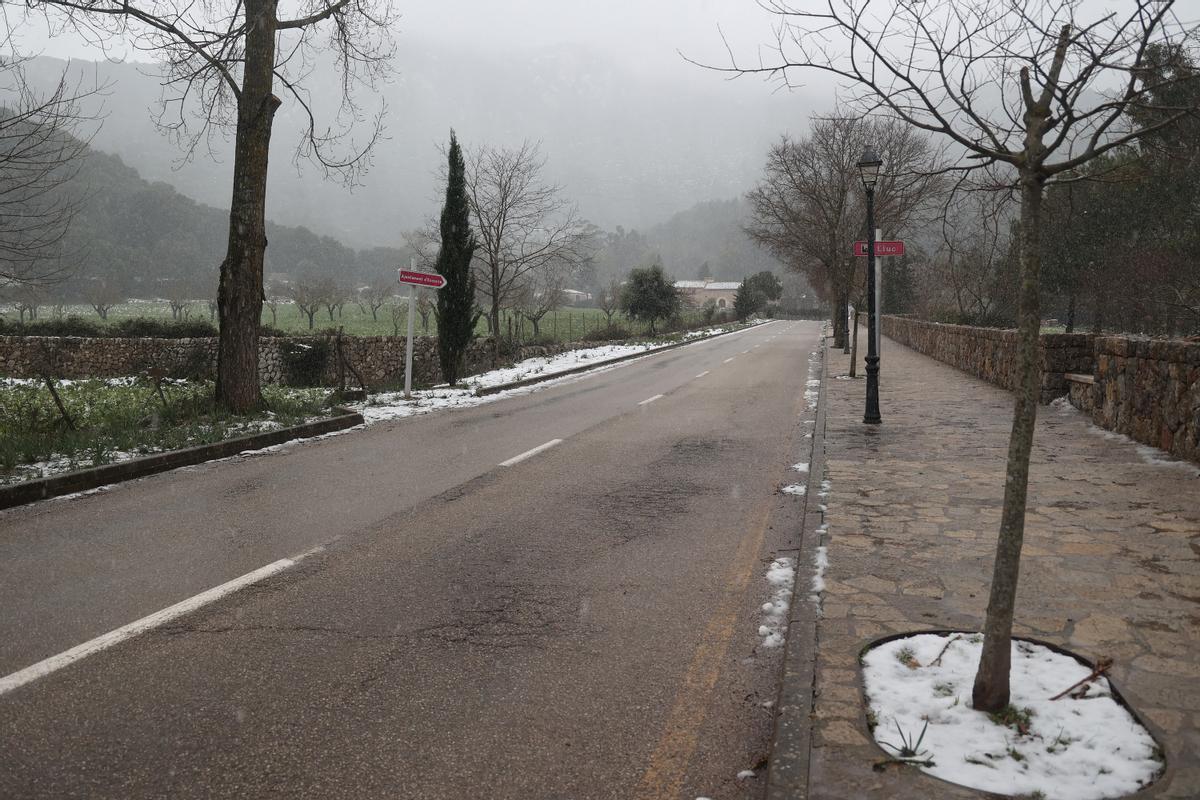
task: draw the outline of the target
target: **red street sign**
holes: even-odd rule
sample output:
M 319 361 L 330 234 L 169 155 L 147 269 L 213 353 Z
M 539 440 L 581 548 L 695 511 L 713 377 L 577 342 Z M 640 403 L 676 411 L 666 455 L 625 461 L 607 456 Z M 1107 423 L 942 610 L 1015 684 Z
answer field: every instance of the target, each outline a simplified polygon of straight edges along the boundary
M 437 289 L 443 288 L 446 284 L 446 280 L 442 275 L 435 273 L 429 273 L 414 271 L 403 269 L 399 269 L 399 283 Z
M 905 246 L 904 241 L 877 241 L 875 249 L 876 256 L 901 256 L 905 254 Z M 857 241 L 854 245 L 854 256 L 863 257 L 867 256 L 867 243 L 864 241 Z

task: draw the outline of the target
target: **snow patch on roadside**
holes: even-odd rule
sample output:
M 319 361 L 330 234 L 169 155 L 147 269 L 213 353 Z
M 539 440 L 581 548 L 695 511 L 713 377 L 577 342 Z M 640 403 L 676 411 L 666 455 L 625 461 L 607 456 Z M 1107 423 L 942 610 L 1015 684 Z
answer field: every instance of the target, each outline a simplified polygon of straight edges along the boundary
M 809 470 L 809 462 L 800 462 L 792 465 L 791 469 L 797 472 L 803 473 L 807 473 Z
M 1103 676 L 1088 684 L 1082 693 L 1055 701 L 1049 699 L 1089 675 L 1091 669 L 1070 657 L 1028 642 L 1012 641 L 1012 705 L 1021 716 L 1023 733 L 1014 725 L 1001 725 L 971 707 L 971 691 L 983 641 L 979 635 L 923 634 L 882 643 L 863 657 L 864 690 L 876 719 L 875 739 L 893 756 L 903 734 L 915 741 L 927 725 L 916 759 L 924 772 L 961 785 L 1005 795 L 1041 793 L 1056 800 L 1098 800 L 1132 794 L 1153 781 L 1162 770 L 1161 755 L 1152 737 L 1112 695 L 1111 687 Z
M 757 632 L 762 638 L 762 646 L 768 648 L 780 647 L 785 641 L 787 625 L 786 620 L 795 577 L 795 561 L 790 558 L 779 558 L 773 560 L 765 575 L 772 592 L 770 600 L 762 605 L 763 619 Z
M 1088 431 L 1107 440 L 1133 446 L 1137 454 L 1145 464 L 1157 467 L 1180 470 L 1194 477 L 1200 477 L 1200 469 L 1189 462 L 1177 459 L 1165 451 L 1139 442 L 1124 434 L 1104 429 L 1089 421 L 1087 425 Z M 1059 397 L 1050 404 L 1061 416 L 1078 415 L 1083 416 L 1083 412 L 1071 405 L 1067 397 Z
M 799 484 L 791 484 L 780 487 L 780 492 L 790 495 L 801 497 L 806 494 L 806 486 Z

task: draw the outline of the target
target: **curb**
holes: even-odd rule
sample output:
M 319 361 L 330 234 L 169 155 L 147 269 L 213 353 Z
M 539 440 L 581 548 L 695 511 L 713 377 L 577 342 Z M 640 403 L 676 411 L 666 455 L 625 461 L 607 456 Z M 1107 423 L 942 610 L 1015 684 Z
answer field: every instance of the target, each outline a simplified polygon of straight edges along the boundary
M 336 416 L 277 430 L 229 439 L 218 442 L 154 454 L 121 462 L 0 487 L 0 510 L 33 502 L 131 480 L 183 467 L 232 456 L 247 450 L 256 450 L 302 438 L 307 438 L 346 429 L 364 423 L 362 414 L 335 406 Z
M 801 568 L 801 557 L 811 560 L 821 542 L 818 530 L 824 519 L 817 499 L 824 476 L 824 432 L 826 423 L 828 366 L 826 342 L 823 334 L 819 341 L 821 360 L 821 382 L 813 428 L 812 448 L 797 557 L 797 577 L 791 601 L 783 663 L 780 674 L 780 684 L 768 761 L 766 800 L 803 800 L 809 796 L 810 754 L 815 702 L 815 672 L 817 656 L 817 614 L 815 606 L 807 598 L 808 592 L 800 583 L 800 577 L 810 575 L 811 569 Z
M 637 352 L 564 370 L 487 387 L 476 388 L 474 392 L 475 396 L 486 396 L 512 389 L 521 388 L 551 380 L 584 372 L 598 368 L 697 343 L 737 333 L 769 323 L 767 322 L 707 336 L 695 338 Z

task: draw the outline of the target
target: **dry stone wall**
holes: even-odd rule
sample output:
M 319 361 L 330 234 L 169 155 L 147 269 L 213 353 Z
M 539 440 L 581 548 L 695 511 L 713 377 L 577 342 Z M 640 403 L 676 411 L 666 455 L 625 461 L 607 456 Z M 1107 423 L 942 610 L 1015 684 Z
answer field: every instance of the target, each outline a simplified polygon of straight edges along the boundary
M 54 377 L 68 379 L 129 376 L 160 370 L 171 376 L 212 378 L 215 374 L 217 343 L 215 338 L 175 339 L 0 336 L 0 377 L 35 378 L 47 373 Z M 306 349 L 325 349 L 328 353 L 316 382 L 331 384 L 340 378 L 335 339 L 330 337 L 260 338 L 260 379 L 265 383 L 284 383 L 296 377 L 296 353 Z M 344 354 L 370 387 L 403 383 L 406 337 L 346 337 L 341 340 Z M 431 385 L 443 382 L 438 357 L 436 337 L 414 338 L 413 380 L 415 385 Z M 477 339 L 470 344 L 466 358 L 467 375 L 491 368 L 490 339 Z M 511 355 L 517 360 L 560 352 L 566 345 L 551 347 L 526 347 Z M 352 373 L 346 370 L 347 384 L 356 383 Z
M 1178 457 L 1200 463 L 1200 341 L 1156 340 L 1129 337 L 1101 336 L 1095 340 L 1095 364 L 1091 383 L 1072 383 L 1070 398 L 1072 405 L 1088 413 L 1098 426 L 1124 434 L 1138 441 L 1164 450 Z
M 971 327 L 963 325 L 947 325 L 908 318 L 885 315 L 882 319 L 882 331 L 884 335 L 917 351 L 1010 391 L 1015 389 L 1018 338 L 1016 330 Z M 1093 361 L 1093 334 L 1048 334 L 1041 336 L 1041 381 L 1040 402 L 1047 403 L 1068 393 L 1069 386 L 1065 374 L 1081 372 L 1090 373 Z

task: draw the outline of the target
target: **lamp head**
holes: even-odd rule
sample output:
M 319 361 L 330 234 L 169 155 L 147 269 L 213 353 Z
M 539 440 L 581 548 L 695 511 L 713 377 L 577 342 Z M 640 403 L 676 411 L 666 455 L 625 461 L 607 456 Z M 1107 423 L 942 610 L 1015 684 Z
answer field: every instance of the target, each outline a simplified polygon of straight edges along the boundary
M 872 189 L 876 185 L 882 164 L 882 160 L 874 150 L 867 145 L 857 165 L 863 185 L 868 189 Z

